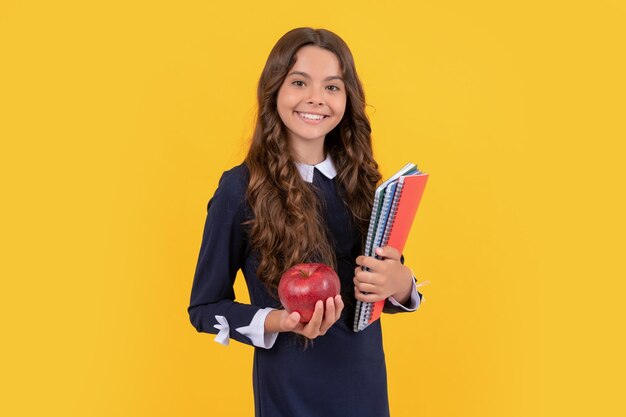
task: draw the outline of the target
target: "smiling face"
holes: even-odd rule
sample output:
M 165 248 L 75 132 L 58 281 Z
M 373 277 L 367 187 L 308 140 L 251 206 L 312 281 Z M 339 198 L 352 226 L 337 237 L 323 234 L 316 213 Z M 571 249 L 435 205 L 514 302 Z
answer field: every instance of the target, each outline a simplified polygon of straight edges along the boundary
M 344 82 L 341 77 L 342 73 L 338 58 L 331 51 L 312 45 L 301 47 L 296 54 L 296 63 L 289 71 L 278 92 L 277 101 L 277 110 L 288 131 L 290 146 L 296 147 L 309 145 L 313 142 L 323 142 L 326 134 L 339 124 L 343 117 L 346 105 L 346 95 Z

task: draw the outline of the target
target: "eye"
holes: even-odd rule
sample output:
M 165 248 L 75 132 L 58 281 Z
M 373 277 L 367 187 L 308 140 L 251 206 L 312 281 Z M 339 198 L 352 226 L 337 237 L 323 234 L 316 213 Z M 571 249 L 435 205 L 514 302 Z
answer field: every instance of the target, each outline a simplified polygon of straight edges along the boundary
M 334 85 L 328 85 L 330 86 L 326 87 L 332 91 L 338 91 L 341 89 L 338 86 Z
M 299 86 L 303 86 L 304 84 L 304 82 L 299 80 L 296 80 L 291 83 L 294 85 Z

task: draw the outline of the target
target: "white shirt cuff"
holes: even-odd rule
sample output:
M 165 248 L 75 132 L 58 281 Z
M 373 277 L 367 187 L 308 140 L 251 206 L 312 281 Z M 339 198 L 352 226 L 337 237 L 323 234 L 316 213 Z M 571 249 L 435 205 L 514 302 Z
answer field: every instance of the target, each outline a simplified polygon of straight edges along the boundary
M 215 336 L 214 341 L 221 344 L 225 346 L 229 346 L 229 325 L 227 320 L 224 316 L 216 315 L 215 318 L 218 324 L 212 326 L 218 330 L 219 330 L 218 334 Z
M 401 310 L 409 312 L 414 311 L 419 307 L 420 303 L 420 297 L 417 290 L 416 280 L 413 275 L 413 290 L 412 290 L 408 307 L 400 303 L 391 296 L 387 298 L 391 303 L 393 305 Z
M 235 329 L 239 333 L 249 338 L 254 346 L 262 348 L 269 349 L 273 346 L 278 336 L 278 332 L 265 332 L 265 320 L 268 314 L 275 309 L 268 307 L 259 310 L 254 316 L 250 324 L 247 326 L 240 327 Z

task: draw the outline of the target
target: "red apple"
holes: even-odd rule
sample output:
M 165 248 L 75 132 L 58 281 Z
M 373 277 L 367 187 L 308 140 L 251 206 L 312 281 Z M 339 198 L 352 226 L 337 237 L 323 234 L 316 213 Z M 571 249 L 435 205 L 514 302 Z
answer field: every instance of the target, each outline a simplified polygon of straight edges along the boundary
M 285 271 L 281 277 L 278 288 L 278 292 L 281 303 L 289 313 L 296 311 L 301 315 L 301 322 L 309 322 L 313 314 L 317 300 L 325 301 L 327 298 L 337 296 L 340 292 L 340 281 L 338 276 L 334 270 L 325 264 L 317 263 L 302 263 L 294 266 Z

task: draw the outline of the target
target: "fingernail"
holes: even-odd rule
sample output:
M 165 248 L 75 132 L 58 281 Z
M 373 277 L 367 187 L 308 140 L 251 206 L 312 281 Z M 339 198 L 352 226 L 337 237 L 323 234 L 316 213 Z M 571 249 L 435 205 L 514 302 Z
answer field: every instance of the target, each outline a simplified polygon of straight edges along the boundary
M 382 252 L 382 248 L 378 247 L 380 248 L 376 248 L 375 252 L 380 255 Z

